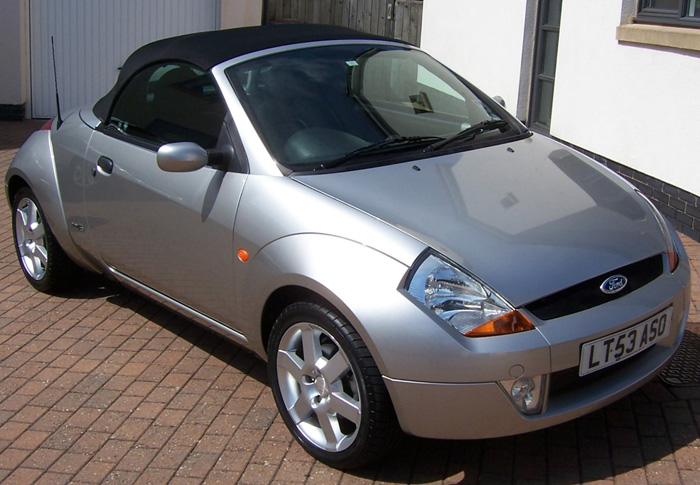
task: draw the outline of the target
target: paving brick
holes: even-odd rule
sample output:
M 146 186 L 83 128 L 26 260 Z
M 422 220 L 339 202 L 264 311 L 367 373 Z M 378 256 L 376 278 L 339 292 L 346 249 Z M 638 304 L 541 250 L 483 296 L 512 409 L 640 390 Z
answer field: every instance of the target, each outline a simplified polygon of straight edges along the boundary
M 133 442 L 109 438 L 94 456 L 93 461 L 113 463 L 117 463 L 126 455 L 133 445 Z
M 674 455 L 678 470 L 700 471 L 700 448 L 692 446 L 687 446 L 677 450 Z
M 32 483 L 41 476 L 43 472 L 40 470 L 20 467 L 15 469 L 12 473 L 5 478 L 6 483 Z
M 104 479 L 114 467 L 114 463 L 96 462 L 91 461 L 85 465 L 75 477 L 73 480 L 76 482 L 85 483 L 102 483 Z
M 0 427 L 0 435 L 6 440 L 14 441 L 29 427 L 28 423 L 9 421 Z
M 151 425 L 138 440 L 136 444 L 137 447 L 153 448 L 153 449 L 159 450 L 168 439 L 175 431 L 175 427 L 163 426 L 159 426 Z
M 74 475 L 78 473 L 82 467 L 91 459 L 91 455 L 87 453 L 73 453 L 69 452 L 61 455 L 49 469 L 49 471 Z
M 45 440 L 50 434 L 49 432 L 35 431 L 31 430 L 27 430 L 15 439 L 13 441 L 12 448 L 23 449 L 33 451 L 37 449 Z
M 30 428 L 34 430 L 45 431 L 56 431 L 66 420 L 70 418 L 72 413 L 50 410 L 43 414 Z
M 223 471 L 243 472 L 248 465 L 253 451 L 227 449 L 221 455 L 212 472 Z
M 645 467 L 647 482 L 654 485 L 681 485 L 680 475 L 673 461 L 660 461 L 649 464 Z
M 16 468 L 29 456 L 31 452 L 27 450 L 12 448 L 6 448 L 0 455 L 0 469 L 8 469 L 10 470 Z
M 646 463 L 651 463 L 656 461 L 673 459 L 673 450 L 670 441 L 667 437 L 641 437 L 641 443 L 642 453 Z
M 617 485 L 634 485 L 646 483 L 646 478 L 644 469 L 636 468 L 629 469 L 623 468 L 617 468 L 615 473 L 614 484 Z
M 72 475 L 68 474 L 64 474 L 51 472 L 47 472 L 42 475 L 33 485 L 61 485 L 71 483 Z
M 190 424 L 184 424 L 177 427 L 176 430 L 170 439 L 170 443 L 174 445 L 193 446 L 197 443 L 208 429 L 208 426 L 204 425 Z
M 153 460 L 151 465 L 157 468 L 167 469 L 171 469 L 175 470 L 179 468 L 180 464 L 185 460 L 190 453 L 192 447 L 186 446 L 175 446 L 167 445 L 169 446 L 162 447 L 159 452 Z
M 280 467 L 274 479 L 275 481 L 291 483 L 304 483 L 313 466 L 313 462 L 307 461 L 297 461 L 285 460 Z
M 219 457 L 219 453 L 210 453 L 190 452 L 185 460 L 181 465 L 176 473 L 177 477 L 197 478 L 204 479 L 215 465 Z
M 685 470 L 680 471 L 681 480 L 684 485 L 692 485 L 700 483 L 700 470 L 691 470 L 693 471 Z
M 142 447 L 132 447 L 129 451 L 118 463 L 116 467 L 117 470 L 122 470 L 134 472 L 143 472 L 158 452 L 158 449 Z
M 263 441 L 258 447 L 253 455 L 251 462 L 254 463 L 266 465 L 273 464 L 280 464 L 287 453 L 289 448 L 289 443 L 287 443 L 276 441 Z
M 194 450 L 195 453 L 210 454 L 215 454 L 217 457 L 226 449 L 231 438 L 230 434 L 220 435 L 206 433 L 198 440 Z
M 78 440 L 71 446 L 70 451 L 77 453 L 93 453 L 101 448 L 101 447 L 110 437 L 110 433 L 104 433 L 88 430 L 82 434 Z
M 616 446 L 611 448 L 611 453 L 613 466 L 617 469 L 643 467 L 644 462 L 641 450 L 639 447 L 628 447 Z
M 331 485 L 340 483 L 343 473 L 340 471 L 318 462 L 315 463 L 310 472 L 306 483 L 310 485 Z M 469 483 L 465 478 L 464 473 L 463 476 L 459 477 L 459 482 L 464 483 Z M 451 481 L 449 476 L 445 480 L 447 484 Z M 458 483 L 457 481 L 452 483 Z
M 253 485 L 259 484 L 262 485 L 272 483 L 278 471 L 278 466 L 267 464 L 260 464 L 254 463 L 247 467 L 240 479 L 241 484 L 242 483 Z M 277 480 L 281 482 L 285 478 L 277 476 Z M 296 477 L 300 479 L 302 477 Z
M 171 479 L 174 473 L 174 471 L 170 469 L 160 469 L 153 467 L 145 470 L 134 483 L 141 484 L 170 483 L 172 483 Z
M 143 402 L 131 413 L 131 417 L 136 418 L 154 419 L 158 416 L 165 406 L 165 403 L 161 402 Z
M 37 468 L 43 470 L 45 470 L 59 458 L 63 455 L 63 451 L 45 448 L 38 448 L 30 454 L 22 464 L 22 466 L 30 468 Z
M 71 448 L 74 443 L 78 441 L 85 431 L 83 428 L 75 428 L 65 426 L 67 427 L 62 427 L 57 430 L 47 439 L 45 441 L 43 445 L 48 448 L 60 450 L 67 450 Z
M 210 484 L 224 485 L 234 483 L 238 483 L 241 475 L 241 472 L 234 471 L 230 470 L 225 470 L 215 469 L 210 472 L 205 481 L 205 483 Z

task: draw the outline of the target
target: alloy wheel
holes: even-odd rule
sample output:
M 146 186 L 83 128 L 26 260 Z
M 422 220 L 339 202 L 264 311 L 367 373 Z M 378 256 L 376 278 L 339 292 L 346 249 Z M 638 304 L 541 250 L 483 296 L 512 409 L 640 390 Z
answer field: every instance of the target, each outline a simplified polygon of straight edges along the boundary
M 20 200 L 15 213 L 15 237 L 21 263 L 28 275 L 35 280 L 39 280 L 44 277 L 48 263 L 48 253 L 45 226 L 37 205 L 30 199 L 26 197 Z
M 301 434 L 318 448 L 330 452 L 340 452 L 351 446 L 357 436 L 361 418 L 361 403 L 357 381 L 348 357 L 333 336 L 320 327 L 309 322 L 299 322 L 287 329 L 280 341 L 277 351 L 277 375 L 280 393 L 290 417 Z

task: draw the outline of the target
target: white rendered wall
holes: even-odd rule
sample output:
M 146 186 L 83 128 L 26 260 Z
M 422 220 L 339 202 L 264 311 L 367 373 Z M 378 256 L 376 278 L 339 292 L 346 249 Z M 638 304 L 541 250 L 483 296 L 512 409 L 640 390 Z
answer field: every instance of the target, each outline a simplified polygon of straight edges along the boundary
M 620 20 L 622 0 L 587 0 L 586 2 L 564 1 L 563 5 L 551 131 L 552 135 L 700 196 L 700 94 L 698 90 L 700 75 L 700 58 L 698 53 L 628 44 L 619 44 L 615 37 Z
M 426 0 L 424 4 L 421 43 L 421 47 L 437 59 L 463 76 L 482 90 L 491 96 L 499 95 L 503 97 L 510 112 L 515 114 L 518 99 L 526 4 L 526 0 Z

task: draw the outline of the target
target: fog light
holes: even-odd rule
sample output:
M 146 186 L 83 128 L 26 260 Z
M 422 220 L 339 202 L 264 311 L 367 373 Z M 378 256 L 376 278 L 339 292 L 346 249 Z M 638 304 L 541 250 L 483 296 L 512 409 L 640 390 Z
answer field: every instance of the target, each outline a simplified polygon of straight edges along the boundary
M 522 413 L 530 415 L 539 413 L 542 409 L 546 380 L 545 376 L 537 376 L 533 377 L 523 377 L 513 380 L 499 381 L 502 387 L 513 403 Z
M 533 378 L 521 378 L 514 382 L 511 388 L 511 395 L 513 399 L 516 403 L 522 402 L 526 405 L 532 402 L 532 393 L 536 387 Z

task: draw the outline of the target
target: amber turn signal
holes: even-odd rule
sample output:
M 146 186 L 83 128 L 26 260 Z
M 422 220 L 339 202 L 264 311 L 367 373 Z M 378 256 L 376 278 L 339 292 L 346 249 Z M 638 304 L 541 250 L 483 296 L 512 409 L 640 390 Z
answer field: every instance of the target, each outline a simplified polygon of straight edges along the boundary
M 679 264 L 679 257 L 676 251 L 672 250 L 667 252 L 669 263 L 670 271 L 673 272 L 675 271 Z
M 466 337 L 481 337 L 503 335 L 517 333 L 535 329 L 534 325 L 522 314 L 519 311 L 515 310 L 483 324 L 464 334 Z
M 246 262 L 249 260 L 249 256 L 248 252 L 244 249 L 239 249 L 237 253 L 238 257 L 241 262 Z

